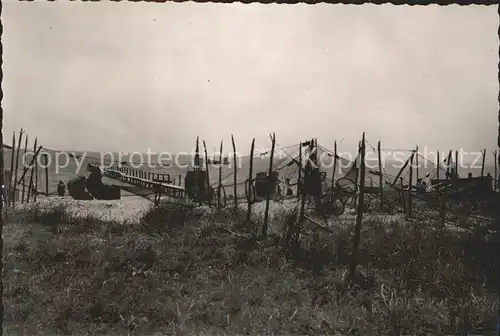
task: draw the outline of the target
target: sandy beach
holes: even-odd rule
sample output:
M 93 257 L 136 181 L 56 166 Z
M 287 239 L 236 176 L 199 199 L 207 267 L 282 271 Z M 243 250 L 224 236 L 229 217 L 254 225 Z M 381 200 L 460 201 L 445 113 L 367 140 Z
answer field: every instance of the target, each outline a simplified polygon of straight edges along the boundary
M 90 215 L 95 216 L 104 220 L 125 221 L 133 221 L 139 219 L 142 213 L 148 209 L 152 204 L 150 201 L 142 197 L 129 194 L 125 194 L 120 200 L 74 200 L 71 196 L 59 197 L 52 197 L 40 199 L 36 203 L 20 204 L 16 207 L 17 209 L 28 208 L 38 206 L 42 208 L 46 208 L 63 205 L 67 207 L 67 211 L 72 214 L 77 215 L 86 216 Z

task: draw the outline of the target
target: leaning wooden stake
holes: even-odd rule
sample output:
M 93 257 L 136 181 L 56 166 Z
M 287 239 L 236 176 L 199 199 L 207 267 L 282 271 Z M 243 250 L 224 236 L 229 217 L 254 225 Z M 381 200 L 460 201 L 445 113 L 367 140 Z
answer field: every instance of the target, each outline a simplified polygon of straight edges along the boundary
M 484 177 L 485 160 L 486 156 L 486 149 L 483 150 L 482 158 L 481 173 L 481 177 Z
M 360 177 L 360 170 L 358 169 L 356 169 L 356 173 L 355 182 L 356 182 L 354 187 L 355 191 L 355 193 L 358 193 L 359 190 L 358 185 Z M 358 145 L 358 155 L 361 155 L 361 142 L 359 142 Z M 361 164 L 359 162 L 355 162 L 359 165 Z M 365 143 L 363 143 L 363 146 L 365 146 Z
M 205 160 L 206 178 L 207 180 L 206 183 L 209 187 L 210 185 L 209 171 L 208 156 L 207 151 L 206 144 L 205 140 L 203 140 L 204 150 L 205 156 Z M 212 203 L 210 198 L 209 196 L 208 203 L 210 208 L 212 207 Z
M 299 144 L 299 168 L 298 172 L 297 189 L 297 199 L 299 202 L 301 195 L 301 181 L 300 183 L 302 176 L 302 140 Z
M 42 148 L 42 146 L 39 146 L 31 160 L 29 164 L 29 165 L 24 168 L 23 173 L 21 177 L 17 182 L 17 184 L 21 184 L 23 182 L 24 184 L 24 180 L 29 169 L 29 167 L 31 167 L 33 165 L 34 161 L 37 157 Z
M 403 211 L 406 215 L 407 211 L 407 208 L 406 195 L 404 191 L 404 182 L 403 177 L 400 177 L 400 181 L 401 197 L 401 202 L 403 210 Z
M 306 190 L 305 184 L 308 177 L 307 173 L 308 174 L 310 170 L 310 164 L 311 166 L 310 160 L 306 160 L 306 165 L 304 171 L 302 167 L 303 166 L 302 161 L 302 154 L 301 156 L 299 173 L 301 171 L 304 175 L 301 182 L 300 179 L 298 185 L 298 190 L 300 190 L 300 201 L 301 199 L 300 208 L 298 222 L 295 238 L 295 244 L 297 247 L 299 240 L 299 233 L 301 229 L 305 216 L 305 212 L 306 194 L 305 190 Z M 313 141 L 309 141 L 310 154 L 314 148 L 312 142 Z M 300 146 L 302 147 L 303 143 L 301 142 Z
M 30 175 L 29 184 L 27 190 L 26 204 L 30 202 L 30 198 L 33 192 L 32 189 L 33 189 L 32 185 L 34 177 L 34 167 L 31 167 L 30 170 Z
M 359 254 L 359 249 L 361 237 L 361 229 L 363 217 L 364 205 L 364 191 L 365 169 L 365 132 L 363 134 L 360 151 L 360 167 L 359 190 L 359 194 L 357 208 L 357 214 L 356 221 L 355 230 L 353 238 L 353 249 L 349 269 L 348 278 L 351 283 L 355 277 Z
M 29 203 L 31 195 L 35 192 L 31 189 L 33 189 L 34 171 L 34 164 L 27 168 L 31 170 L 30 175 L 29 185 L 28 185 L 26 202 Z M 36 152 L 37 142 L 37 138 L 35 138 L 34 146 L 34 150 L 33 152 L 35 153 Z M 34 162 L 36 162 L 36 157 L 35 160 Z
M 439 182 L 440 178 L 440 154 L 438 149 L 437 154 L 437 174 L 436 178 Z M 440 184 L 438 182 L 437 187 L 438 191 L 439 189 Z
M 222 155 L 223 147 L 223 141 L 221 141 L 220 148 L 220 153 L 219 158 L 220 156 L 219 169 L 219 176 L 218 183 L 217 196 L 218 208 L 221 208 L 222 203 L 221 201 L 222 181 L 222 173 L 223 159 Z
M 458 179 L 459 177 L 458 168 L 459 170 L 459 157 L 458 150 L 456 150 L 455 153 L 455 177 L 453 177 Z
M 420 156 L 418 151 L 417 151 L 415 159 L 416 173 L 416 179 L 417 183 L 419 179 L 420 174 L 419 176 L 419 156 Z
M 12 143 L 11 158 L 11 160 L 10 177 L 8 195 L 9 204 L 13 204 L 13 197 L 14 195 L 13 190 L 15 190 L 15 183 L 12 182 L 14 175 L 14 168 L 15 146 L 15 130 L 13 133 Z
M 251 219 L 252 205 L 252 197 L 253 187 L 252 189 L 253 181 L 253 157 L 254 155 L 255 137 L 252 141 L 250 154 L 249 173 L 248 181 L 247 186 L 247 220 L 249 223 Z
M 24 194 L 26 190 L 26 184 L 24 180 L 24 176 L 27 174 L 23 174 L 22 181 L 22 186 L 21 184 L 22 189 L 21 200 L 21 204 L 24 203 Z M 26 154 L 28 151 L 28 134 L 26 134 L 26 138 L 24 144 L 24 156 L 26 159 Z M 26 172 L 26 167 L 24 167 L 24 171 Z M 26 162 L 22 161 L 26 164 Z
M 450 150 L 447 158 L 447 166 L 445 180 L 448 181 L 450 174 L 450 167 L 452 152 L 452 150 Z
M 383 178 L 382 165 L 381 146 L 381 141 L 378 141 L 377 147 L 378 155 L 378 160 L 379 176 L 379 180 L 380 200 L 380 208 L 384 210 L 384 189 Z
M 331 188 L 332 194 L 334 189 L 335 184 L 335 180 L 337 164 L 337 144 L 335 140 L 334 145 L 334 158 L 332 175 Z
M 14 175 L 14 182 L 12 187 L 13 189 L 13 204 L 15 207 L 16 197 L 15 199 L 17 187 L 18 184 L 17 181 L 19 165 L 19 159 L 21 144 L 22 139 L 24 131 L 21 129 L 18 140 L 18 143 L 16 153 L 16 161 Z
M 413 164 L 415 155 L 418 148 L 417 148 L 413 154 L 412 154 L 409 171 L 409 175 L 408 194 L 408 211 L 407 213 L 410 218 L 412 215 L 412 199 L 413 179 Z
M 231 135 L 232 144 L 233 148 L 233 152 L 234 170 L 234 206 L 237 210 L 238 206 L 237 186 L 237 168 L 238 170 L 237 163 L 237 158 L 235 142 L 234 137 L 235 136 Z
M 264 221 L 262 229 L 262 235 L 261 233 L 262 238 L 266 238 L 267 236 L 268 227 L 269 211 L 271 191 L 271 185 L 274 181 L 273 176 L 273 162 L 275 146 L 275 133 L 273 133 L 271 138 L 272 142 L 271 154 L 270 159 L 269 169 L 267 179 L 267 184 L 266 203 L 264 217 Z

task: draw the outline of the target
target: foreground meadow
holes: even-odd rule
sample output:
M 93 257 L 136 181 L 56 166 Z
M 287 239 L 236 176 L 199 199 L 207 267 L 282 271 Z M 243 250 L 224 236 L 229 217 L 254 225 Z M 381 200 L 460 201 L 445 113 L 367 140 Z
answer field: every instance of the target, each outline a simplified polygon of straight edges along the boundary
M 91 213 L 77 215 L 62 204 L 36 205 L 8 213 L 9 222 L 5 228 L 5 331 L 7 335 L 188 335 L 199 334 L 222 335 L 431 335 L 456 334 L 465 312 L 469 318 L 471 331 L 484 334 L 495 330 L 498 303 L 494 294 L 495 279 L 492 260 L 494 253 L 486 241 L 483 228 L 464 232 L 437 229 L 433 222 L 405 222 L 400 216 L 368 215 L 363 224 L 360 267 L 362 279 L 348 289 L 342 282 L 350 257 L 352 225 L 337 226 L 334 234 L 308 234 L 303 236 L 298 247 L 283 247 L 281 234 L 277 230 L 264 241 L 259 241 L 255 235 L 260 219 L 248 224 L 242 210 L 204 211 L 166 204 L 160 207 L 147 209 L 137 220 L 125 221 L 97 216 Z M 272 228 L 283 228 L 293 215 L 286 209 L 272 218 Z

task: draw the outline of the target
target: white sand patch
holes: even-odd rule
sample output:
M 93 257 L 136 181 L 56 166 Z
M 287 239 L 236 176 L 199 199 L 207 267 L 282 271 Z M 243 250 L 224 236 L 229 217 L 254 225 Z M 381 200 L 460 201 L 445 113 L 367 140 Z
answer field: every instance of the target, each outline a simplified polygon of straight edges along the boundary
M 147 210 L 151 206 L 151 202 L 139 196 L 128 196 L 118 200 L 75 200 L 69 197 L 54 197 L 43 199 L 41 199 L 35 203 L 24 204 L 16 206 L 16 208 L 33 208 L 34 206 L 38 206 L 42 208 L 48 208 L 61 205 L 66 206 L 68 213 L 79 216 L 86 216 L 91 215 L 103 220 L 126 221 L 135 221 L 139 219 L 143 212 Z
M 32 208 L 36 205 L 43 209 L 61 205 L 64 205 L 69 213 L 78 216 L 86 216 L 91 215 L 104 220 L 123 221 L 135 221 L 139 220 L 142 214 L 152 206 L 152 202 L 138 196 L 127 195 L 119 200 L 99 200 L 81 201 L 75 200 L 70 197 L 52 197 L 43 199 L 39 199 L 36 203 L 20 204 L 15 208 Z M 282 202 L 270 201 L 269 212 L 269 231 L 279 233 L 283 230 L 283 223 L 284 216 L 293 212 L 294 208 L 298 208 L 301 204 L 295 199 L 291 200 L 285 200 Z M 356 213 L 354 209 L 349 208 L 340 216 L 331 216 L 326 219 L 319 219 L 313 216 L 314 220 L 323 226 L 332 228 L 335 227 L 350 227 L 355 225 L 356 217 Z M 404 214 L 398 214 L 392 215 L 371 213 L 364 216 L 364 223 L 368 220 L 375 220 L 383 223 L 387 225 L 392 223 L 404 221 Z M 262 222 L 264 217 L 266 202 L 264 201 L 252 205 L 252 213 L 253 219 Z M 209 207 L 206 205 L 196 208 L 197 211 L 207 214 L 217 211 L 217 207 Z M 245 212 L 247 209 L 247 203 L 240 203 L 239 208 Z M 228 204 L 228 208 L 232 206 Z

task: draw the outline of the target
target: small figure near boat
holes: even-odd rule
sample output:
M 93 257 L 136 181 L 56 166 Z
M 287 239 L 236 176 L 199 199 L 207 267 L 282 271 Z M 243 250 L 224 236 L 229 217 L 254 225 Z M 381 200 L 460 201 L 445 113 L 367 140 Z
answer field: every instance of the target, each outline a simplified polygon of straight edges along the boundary
M 417 181 L 416 187 L 416 191 L 419 193 L 425 193 L 427 188 L 427 185 L 425 181 L 421 178 L 420 177 Z
M 290 178 L 286 178 L 285 180 L 286 188 L 287 188 L 286 192 L 286 196 L 293 196 L 293 190 L 291 186 L 291 183 Z
M 61 197 L 65 196 L 66 187 L 64 182 L 60 180 L 57 187 L 57 191 L 59 196 Z

